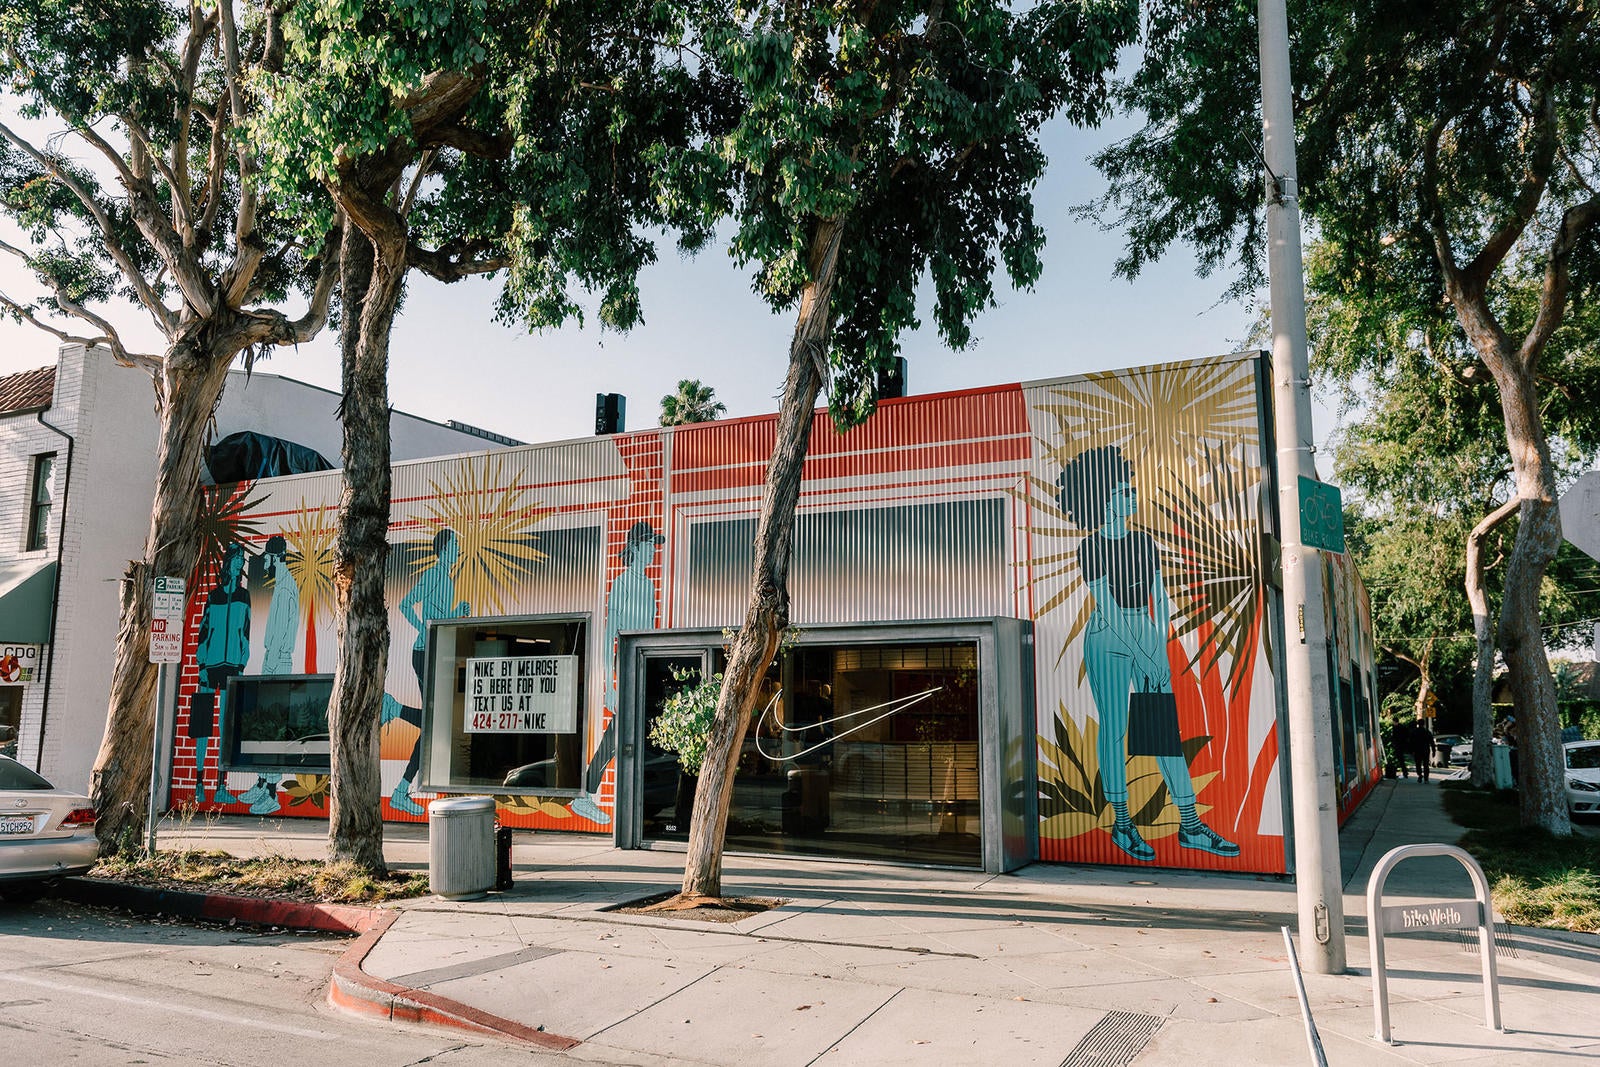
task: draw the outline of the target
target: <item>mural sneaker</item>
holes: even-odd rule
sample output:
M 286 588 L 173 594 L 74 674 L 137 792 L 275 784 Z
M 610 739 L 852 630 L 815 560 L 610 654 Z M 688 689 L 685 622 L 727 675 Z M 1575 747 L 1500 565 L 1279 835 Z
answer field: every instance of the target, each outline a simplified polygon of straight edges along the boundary
M 410 795 L 408 783 L 402 782 L 395 789 L 391 795 L 390 800 L 391 807 L 395 810 L 409 815 L 421 815 L 425 813 L 423 808 L 413 801 Z
M 227 790 L 225 786 L 219 785 L 213 795 L 213 803 L 220 805 L 236 804 L 240 803 L 240 799 Z
M 276 813 L 282 809 L 276 790 L 269 790 L 261 789 L 260 796 L 250 805 L 250 813 L 258 815 L 268 815 Z
M 1202 823 L 1193 833 L 1180 828 L 1178 836 L 1180 848 L 1203 850 L 1220 856 L 1229 857 L 1237 856 L 1241 853 L 1238 845 L 1226 840 Z
M 239 801 L 245 803 L 253 805 L 261 801 L 265 797 L 264 784 L 260 779 L 243 793 L 239 795 Z
M 1142 838 L 1131 824 L 1125 825 L 1115 824 L 1111 831 L 1112 841 L 1127 854 L 1140 861 L 1149 861 L 1154 859 L 1155 855 L 1154 849 Z
M 610 824 L 610 816 L 597 806 L 593 798 L 586 793 L 577 797 L 570 803 L 569 808 L 574 814 L 601 825 Z
M 384 692 L 381 699 L 380 726 L 384 725 L 397 718 L 402 714 L 403 706 L 393 697 L 389 693 Z

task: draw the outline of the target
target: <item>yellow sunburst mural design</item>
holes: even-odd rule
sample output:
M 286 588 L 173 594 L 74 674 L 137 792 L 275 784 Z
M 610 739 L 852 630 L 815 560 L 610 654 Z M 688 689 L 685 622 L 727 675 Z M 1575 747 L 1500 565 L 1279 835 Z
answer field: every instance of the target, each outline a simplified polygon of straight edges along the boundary
M 334 552 L 337 533 L 337 507 L 331 505 L 309 506 L 303 497 L 291 523 L 281 531 L 291 549 L 285 562 L 298 587 L 300 609 L 303 622 L 310 625 L 318 610 L 331 610 L 334 599 Z
M 529 491 L 506 476 L 503 457 L 485 456 L 478 460 L 466 460 L 456 465 L 444 483 L 429 481 L 434 496 L 419 519 L 431 534 L 447 527 L 455 532 L 461 554 L 454 575 L 457 596 L 470 604 L 474 614 L 504 614 L 504 595 L 516 587 L 516 577 L 549 556 L 536 546 L 532 529 L 555 511 L 528 497 Z M 412 574 L 420 574 L 437 560 L 430 548 L 412 560 Z

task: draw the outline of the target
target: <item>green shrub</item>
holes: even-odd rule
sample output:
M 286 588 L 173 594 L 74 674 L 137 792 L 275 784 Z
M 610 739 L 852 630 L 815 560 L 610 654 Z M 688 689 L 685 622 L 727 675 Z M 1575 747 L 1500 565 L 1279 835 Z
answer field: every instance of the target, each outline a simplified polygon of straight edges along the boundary
M 665 701 L 649 732 L 649 739 L 660 748 L 675 754 L 684 772 L 690 775 L 698 774 L 706 752 L 708 739 L 723 681 L 721 672 L 696 682 L 700 672 L 690 669 L 673 668 L 673 676 L 684 687 Z

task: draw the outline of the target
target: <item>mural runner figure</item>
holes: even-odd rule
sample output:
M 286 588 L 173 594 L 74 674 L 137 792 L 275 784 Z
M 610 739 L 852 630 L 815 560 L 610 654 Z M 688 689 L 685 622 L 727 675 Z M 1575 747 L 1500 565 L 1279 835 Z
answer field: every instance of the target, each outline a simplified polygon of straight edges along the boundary
M 423 692 L 426 654 L 425 649 L 427 624 L 430 620 L 463 617 L 471 610 L 466 600 L 457 601 L 452 571 L 459 557 L 460 550 L 456 533 L 447 526 L 435 533 L 432 543 L 436 561 L 420 574 L 416 582 L 399 603 L 399 611 L 418 632 L 411 653 L 419 691 L 419 704 L 426 703 Z M 402 777 L 391 794 L 390 803 L 395 810 L 414 815 L 424 815 L 424 808 L 413 800 L 411 793 L 419 772 L 422 738 L 420 733 L 422 722 L 420 708 L 403 707 L 385 693 L 380 723 L 386 723 L 396 718 L 416 726 L 419 732 Z
M 1168 754 L 1154 756 L 1170 796 L 1180 813 L 1179 846 L 1229 857 L 1240 855 L 1240 846 L 1221 837 L 1198 818 L 1192 780 L 1178 741 L 1167 650 L 1171 605 L 1162 580 L 1160 550 L 1153 537 L 1128 525 L 1138 509 L 1132 467 L 1115 445 L 1087 450 L 1065 464 L 1058 481 L 1062 509 L 1080 528 L 1094 530 L 1079 544 L 1078 565 L 1093 600 L 1082 648 L 1086 672 L 1099 716 L 1098 753 L 1104 793 L 1114 812 L 1112 842 L 1137 861 L 1153 861 L 1155 850 L 1141 837 L 1129 814 L 1127 774 L 1130 704 L 1170 707 Z
M 606 619 L 602 646 L 607 658 L 604 706 L 612 711 L 612 717 L 593 756 L 587 765 L 583 793 L 570 803 L 569 808 L 574 814 L 605 826 L 611 817 L 599 806 L 598 799 L 605 771 L 615 752 L 615 732 L 618 719 L 617 680 L 618 636 L 622 631 L 654 629 L 657 610 L 656 589 L 646 570 L 654 561 L 656 548 L 666 540 L 645 520 L 632 525 L 621 555 L 625 568 L 613 581 L 607 602 Z
M 244 550 L 242 545 L 233 542 L 226 547 L 219 582 L 207 595 L 199 630 L 195 656 L 199 675 L 198 689 L 191 698 L 188 733 L 195 741 L 196 786 L 195 802 L 205 804 L 205 767 L 210 740 L 213 734 L 221 738 L 227 680 L 243 671 L 248 660 L 251 609 L 249 593 L 241 581 L 244 569 Z M 217 781 L 212 801 L 220 805 L 238 803 L 239 799 L 226 790 L 226 773 L 221 767 L 222 754 L 219 740 Z
M 264 570 L 273 583 L 263 638 L 264 656 L 261 668 L 261 675 L 293 674 L 292 660 L 300 617 L 298 586 L 286 563 L 287 547 L 285 537 L 276 534 L 268 538 L 263 553 Z M 282 809 L 277 790 L 284 776 L 281 772 L 259 775 L 257 782 L 240 796 L 240 800 L 251 805 L 250 813 L 260 815 L 274 814 Z

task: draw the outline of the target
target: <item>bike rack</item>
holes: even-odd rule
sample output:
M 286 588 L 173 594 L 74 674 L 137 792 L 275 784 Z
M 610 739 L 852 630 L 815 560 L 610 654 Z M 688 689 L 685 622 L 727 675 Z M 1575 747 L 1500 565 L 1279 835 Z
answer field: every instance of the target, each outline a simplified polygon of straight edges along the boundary
M 1371 874 L 1367 892 L 1367 920 L 1371 944 L 1376 1040 L 1392 1044 L 1387 993 L 1384 941 L 1385 933 L 1441 929 L 1478 929 L 1483 966 L 1486 1024 L 1489 1029 L 1502 1033 L 1493 934 L 1493 912 L 1488 882 L 1475 858 L 1457 846 L 1430 843 L 1400 846 L 1383 855 Z M 1383 887 L 1390 872 L 1404 859 L 1429 856 L 1444 856 L 1456 859 L 1467 871 L 1474 884 L 1476 898 L 1384 907 L 1381 903 Z

